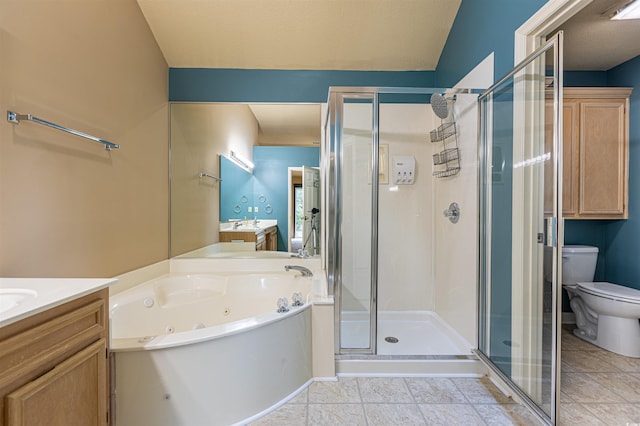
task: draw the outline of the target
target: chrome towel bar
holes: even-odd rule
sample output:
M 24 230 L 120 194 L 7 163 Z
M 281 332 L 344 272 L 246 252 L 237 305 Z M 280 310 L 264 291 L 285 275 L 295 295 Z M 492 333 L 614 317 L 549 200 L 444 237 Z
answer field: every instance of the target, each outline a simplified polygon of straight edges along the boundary
M 28 120 L 40 124 L 78 136 L 103 144 L 105 146 L 105 150 L 109 151 L 113 148 L 119 149 L 119 145 L 91 135 L 75 130 L 67 128 L 45 120 L 35 117 L 30 114 L 18 114 L 11 111 L 7 111 L 7 120 L 12 123 L 19 124 L 21 120 Z
M 199 177 L 205 177 L 213 179 L 217 182 L 222 182 L 222 179 L 218 177 L 208 174 L 204 172 L 200 172 L 199 175 Z

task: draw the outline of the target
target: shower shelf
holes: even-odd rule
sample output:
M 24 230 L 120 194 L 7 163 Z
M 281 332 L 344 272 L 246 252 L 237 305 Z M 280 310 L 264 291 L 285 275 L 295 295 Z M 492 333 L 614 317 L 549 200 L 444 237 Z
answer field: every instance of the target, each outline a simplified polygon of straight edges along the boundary
M 458 159 L 459 152 L 458 148 L 450 148 L 442 151 L 433 155 L 433 165 L 440 165 L 448 163 Z
M 430 132 L 430 139 L 432 143 L 442 143 L 442 150 L 433 155 L 433 161 L 434 169 L 432 175 L 437 178 L 447 177 L 457 175 L 460 170 L 460 156 L 455 115 L 455 109 L 452 107 L 456 100 L 456 94 L 448 98 L 441 94 L 437 93 L 433 93 L 430 99 L 430 103 L 434 113 L 441 121 L 440 126 Z
M 435 166 L 432 175 L 437 178 L 447 177 L 457 175 L 461 169 L 459 160 L 460 154 L 458 144 L 456 123 L 452 113 L 451 120 L 443 123 L 435 129 L 430 132 L 430 138 L 432 143 L 442 143 L 443 150 L 433 155 L 433 165 Z
M 431 131 L 430 133 L 431 143 L 441 142 L 450 137 L 456 134 L 456 122 L 449 122 L 441 125 L 438 128 Z
M 458 166 L 454 167 L 449 167 L 446 169 L 441 171 L 437 171 L 432 174 L 437 178 L 439 178 L 451 176 L 458 174 L 461 168 Z

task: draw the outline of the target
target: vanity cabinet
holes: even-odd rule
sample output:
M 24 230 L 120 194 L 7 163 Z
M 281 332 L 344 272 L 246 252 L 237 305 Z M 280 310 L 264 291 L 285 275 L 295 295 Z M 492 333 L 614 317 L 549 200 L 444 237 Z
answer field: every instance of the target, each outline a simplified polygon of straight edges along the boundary
M 256 250 L 260 251 L 263 250 L 270 250 L 277 251 L 277 226 L 270 226 L 258 232 L 254 231 L 240 231 L 236 230 L 232 231 L 219 231 L 219 238 L 220 242 L 256 242 Z
M 265 229 L 265 234 L 266 250 L 271 251 L 277 251 L 277 228 L 276 226 L 272 226 L 270 227 Z
M 0 328 L 0 402 L 1 424 L 6 426 L 25 425 L 108 425 L 108 397 L 109 393 L 108 374 L 108 289 L 104 289 Z
M 628 214 L 629 98 L 632 88 L 564 88 L 563 122 L 563 216 L 568 219 L 626 219 Z M 549 125 L 546 140 L 548 149 L 551 149 L 552 137 Z M 547 107 L 547 124 L 552 118 L 552 107 L 549 103 Z

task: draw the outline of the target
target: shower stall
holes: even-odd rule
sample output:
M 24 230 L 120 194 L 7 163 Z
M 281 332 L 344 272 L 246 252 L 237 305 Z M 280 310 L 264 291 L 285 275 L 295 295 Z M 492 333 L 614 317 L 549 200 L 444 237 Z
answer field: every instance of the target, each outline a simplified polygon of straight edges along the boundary
M 325 127 L 325 176 L 327 269 L 330 287 L 335 297 L 335 349 L 339 373 L 341 360 L 470 360 L 476 337 L 477 239 L 477 96 L 466 91 L 451 92 L 444 89 L 335 87 L 330 89 Z M 459 213 L 450 211 L 443 213 L 455 201 L 459 207 Z

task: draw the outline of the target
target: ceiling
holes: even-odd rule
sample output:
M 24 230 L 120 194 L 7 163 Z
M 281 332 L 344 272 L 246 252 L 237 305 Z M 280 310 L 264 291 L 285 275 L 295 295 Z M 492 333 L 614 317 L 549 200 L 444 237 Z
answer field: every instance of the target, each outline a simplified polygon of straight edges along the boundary
M 630 59 L 640 55 L 640 20 L 610 20 L 608 14 L 603 14 L 613 7 L 620 4 L 621 0 L 595 0 L 558 28 L 564 31 L 564 70 L 606 71 Z
M 170 67 L 265 69 L 333 70 L 434 70 L 436 66 L 459 7 L 462 0 L 138 0 L 139 5 Z

